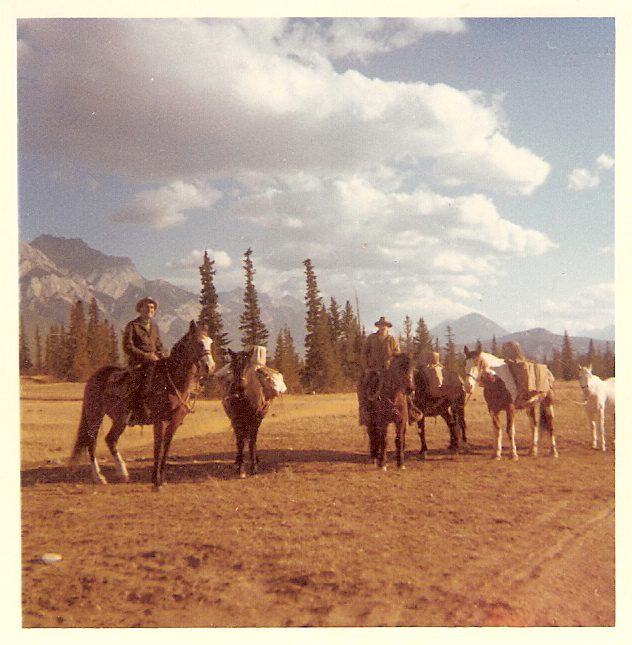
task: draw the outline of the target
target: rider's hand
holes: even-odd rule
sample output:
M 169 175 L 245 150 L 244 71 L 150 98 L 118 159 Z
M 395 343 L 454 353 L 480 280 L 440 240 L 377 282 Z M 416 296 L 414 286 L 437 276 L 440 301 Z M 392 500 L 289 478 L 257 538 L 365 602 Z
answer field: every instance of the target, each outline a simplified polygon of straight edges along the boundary
M 153 353 L 151 355 L 150 353 L 149 359 L 153 362 L 155 362 L 159 360 L 159 358 L 157 354 Z

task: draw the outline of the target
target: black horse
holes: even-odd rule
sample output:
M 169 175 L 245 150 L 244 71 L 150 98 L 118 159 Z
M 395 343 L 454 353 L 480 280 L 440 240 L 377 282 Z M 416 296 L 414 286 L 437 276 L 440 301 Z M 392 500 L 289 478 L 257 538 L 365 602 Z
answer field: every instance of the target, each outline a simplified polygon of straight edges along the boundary
M 467 442 L 466 433 L 465 408 L 466 394 L 463 383 L 458 374 L 443 369 L 444 381 L 441 387 L 442 395 L 438 396 L 432 394 L 430 384 L 422 368 L 417 368 L 414 375 L 415 392 L 414 397 L 414 404 L 422 413 L 421 419 L 417 422 L 420 441 L 420 457 L 424 459 L 428 451 L 425 434 L 425 417 L 442 417 L 447 425 L 450 435 L 448 450 L 456 452 L 461 450 Z
M 270 400 L 266 398 L 262 385 L 251 362 L 254 350 L 234 352 L 229 349 L 230 363 L 230 372 L 220 380 L 223 391 L 222 404 L 234 431 L 237 451 L 236 464 L 240 478 L 246 477 L 244 463 L 244 446 L 248 440 L 250 463 L 250 474 L 255 475 L 257 471 L 258 458 L 256 450 L 256 445 L 259 428 L 269 408 Z

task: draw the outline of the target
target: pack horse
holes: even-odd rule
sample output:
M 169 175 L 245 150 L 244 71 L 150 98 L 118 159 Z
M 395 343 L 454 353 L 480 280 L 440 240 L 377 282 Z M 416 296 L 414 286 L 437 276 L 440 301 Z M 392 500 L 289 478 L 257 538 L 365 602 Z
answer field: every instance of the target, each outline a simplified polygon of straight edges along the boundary
M 539 429 L 549 430 L 551 437 L 551 456 L 558 457 L 554 430 L 553 389 L 553 376 L 545 366 L 539 366 L 544 373 L 541 388 L 530 391 L 527 396 L 521 396 L 509 363 L 503 359 L 482 351 L 469 351 L 466 345 L 464 349 L 466 360 L 466 378 L 464 384 L 469 394 L 476 385 L 481 385 L 496 436 L 495 458 L 500 460 L 502 453 L 502 432 L 500 416 L 503 411 L 506 417 L 506 431 L 510 442 L 511 458 L 517 460 L 518 456 L 515 438 L 515 413 L 517 409 L 526 409 L 532 430 L 531 455 L 537 457 L 539 444 Z M 536 416 L 536 408 L 539 404 L 539 420 Z

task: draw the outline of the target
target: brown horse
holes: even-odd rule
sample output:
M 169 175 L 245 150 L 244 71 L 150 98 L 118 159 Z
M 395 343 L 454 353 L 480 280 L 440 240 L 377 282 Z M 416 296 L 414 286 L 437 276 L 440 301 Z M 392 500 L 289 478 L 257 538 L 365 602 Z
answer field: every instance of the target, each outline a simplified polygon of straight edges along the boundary
M 450 435 L 448 450 L 458 452 L 467 441 L 466 436 L 465 407 L 466 394 L 464 384 L 457 374 L 444 370 L 444 381 L 441 387 L 442 396 L 437 396 L 431 393 L 431 388 L 423 369 L 415 369 L 414 380 L 415 391 L 414 404 L 422 413 L 422 417 L 417 422 L 420 441 L 420 457 L 424 459 L 428 451 L 425 434 L 425 417 L 442 417 L 448 428 Z
M 387 429 L 390 423 L 394 423 L 396 432 L 395 441 L 397 465 L 400 469 L 404 469 L 405 434 L 408 421 L 408 408 L 407 395 L 414 391 L 412 362 L 409 354 L 401 353 L 393 356 L 390 366 L 379 373 L 375 389 L 367 393 L 367 430 L 369 437 L 371 461 L 380 468 L 386 470 L 386 445 Z
M 500 421 L 500 413 L 504 411 L 506 416 L 506 431 L 510 441 L 511 459 L 518 460 L 518 455 L 515 440 L 515 415 L 516 409 L 510 389 L 515 389 L 515 383 L 508 364 L 502 359 L 483 351 L 469 351 L 466 345 L 464 349 L 466 360 L 466 390 L 470 393 L 477 384 L 481 384 L 496 436 L 496 448 L 494 457 L 500 460 L 502 452 L 502 431 Z M 530 452 L 531 456 L 537 456 L 539 443 L 539 429 L 543 428 L 551 432 L 551 456 L 558 457 L 554 428 L 553 393 L 552 387 L 548 392 L 543 392 L 528 401 L 525 406 L 532 430 L 532 443 Z M 539 403 L 539 424 L 536 416 L 536 407 Z
M 246 474 L 244 464 L 244 446 L 248 440 L 250 464 L 250 474 L 255 475 L 257 471 L 258 458 L 256 450 L 256 444 L 259 428 L 268 410 L 270 402 L 266 397 L 261 383 L 252 364 L 253 350 L 235 352 L 229 349 L 230 363 L 230 370 L 226 378 L 221 380 L 223 391 L 222 404 L 229 419 L 235 435 L 237 454 L 235 463 L 240 477 L 245 478 Z
M 189 330 L 174 346 L 169 356 L 158 361 L 146 403 L 151 412 L 149 421 L 153 424 L 154 446 L 154 460 L 152 481 L 155 491 L 163 484 L 166 459 L 173 435 L 191 409 L 188 402 L 197 377 L 213 373 L 215 366 L 211 353 L 211 340 L 204 328 L 191 321 Z M 84 449 L 88 450 L 93 481 L 97 483 L 107 483 L 101 472 L 95 456 L 97 436 L 105 415 L 109 416 L 113 422 L 105 440 L 115 462 L 119 478 L 124 481 L 130 481 L 124 460 L 117 448 L 117 443 L 128 423 L 130 397 L 129 388 L 130 372 L 114 366 L 106 366 L 96 371 L 88 380 L 85 387 L 81 417 L 76 439 L 70 460 L 71 469 Z

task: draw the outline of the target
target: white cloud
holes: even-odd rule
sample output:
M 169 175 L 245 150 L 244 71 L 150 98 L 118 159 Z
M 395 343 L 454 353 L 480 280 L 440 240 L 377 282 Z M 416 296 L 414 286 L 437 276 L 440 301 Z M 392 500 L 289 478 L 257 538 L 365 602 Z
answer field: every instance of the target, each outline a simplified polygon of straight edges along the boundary
M 216 189 L 196 186 L 179 181 L 175 181 L 168 185 L 140 192 L 135 195 L 132 203 L 122 209 L 113 216 L 113 220 L 117 222 L 143 224 L 155 228 L 169 228 L 182 223 L 186 220 L 185 211 L 193 209 L 209 208 L 222 196 Z
M 594 173 L 587 169 L 583 168 L 575 168 L 570 174 L 568 178 L 568 189 L 576 191 L 581 191 L 593 188 L 599 185 L 599 177 L 598 173 Z
M 610 156 L 604 153 L 599 156 L 596 161 L 597 167 L 600 169 L 607 170 L 611 169 L 614 165 L 614 159 Z
M 20 136 L 24 149 L 146 182 L 193 181 L 252 173 L 287 174 L 304 171 L 319 176 L 400 165 L 428 165 L 444 183 L 470 184 L 528 195 L 545 180 L 549 164 L 530 151 L 512 144 L 504 131 L 500 98 L 477 91 L 462 91 L 444 84 L 389 82 L 367 77 L 352 69 L 338 73 L 326 56 L 359 55 L 402 47 L 434 29 L 457 33 L 464 28 L 462 21 L 341 20 L 332 22 L 265 20 L 44 20 L 20 22 L 19 70 Z M 314 52 L 322 46 L 323 54 L 306 61 L 294 52 Z
M 203 262 L 204 256 L 204 251 L 196 250 L 192 250 L 187 256 L 177 259 L 167 261 L 165 266 L 170 269 L 182 269 L 189 270 L 193 269 L 197 271 Z M 224 251 L 215 251 L 212 249 L 206 249 L 210 259 L 215 262 L 215 268 L 229 268 L 232 264 L 232 260 L 228 253 Z

